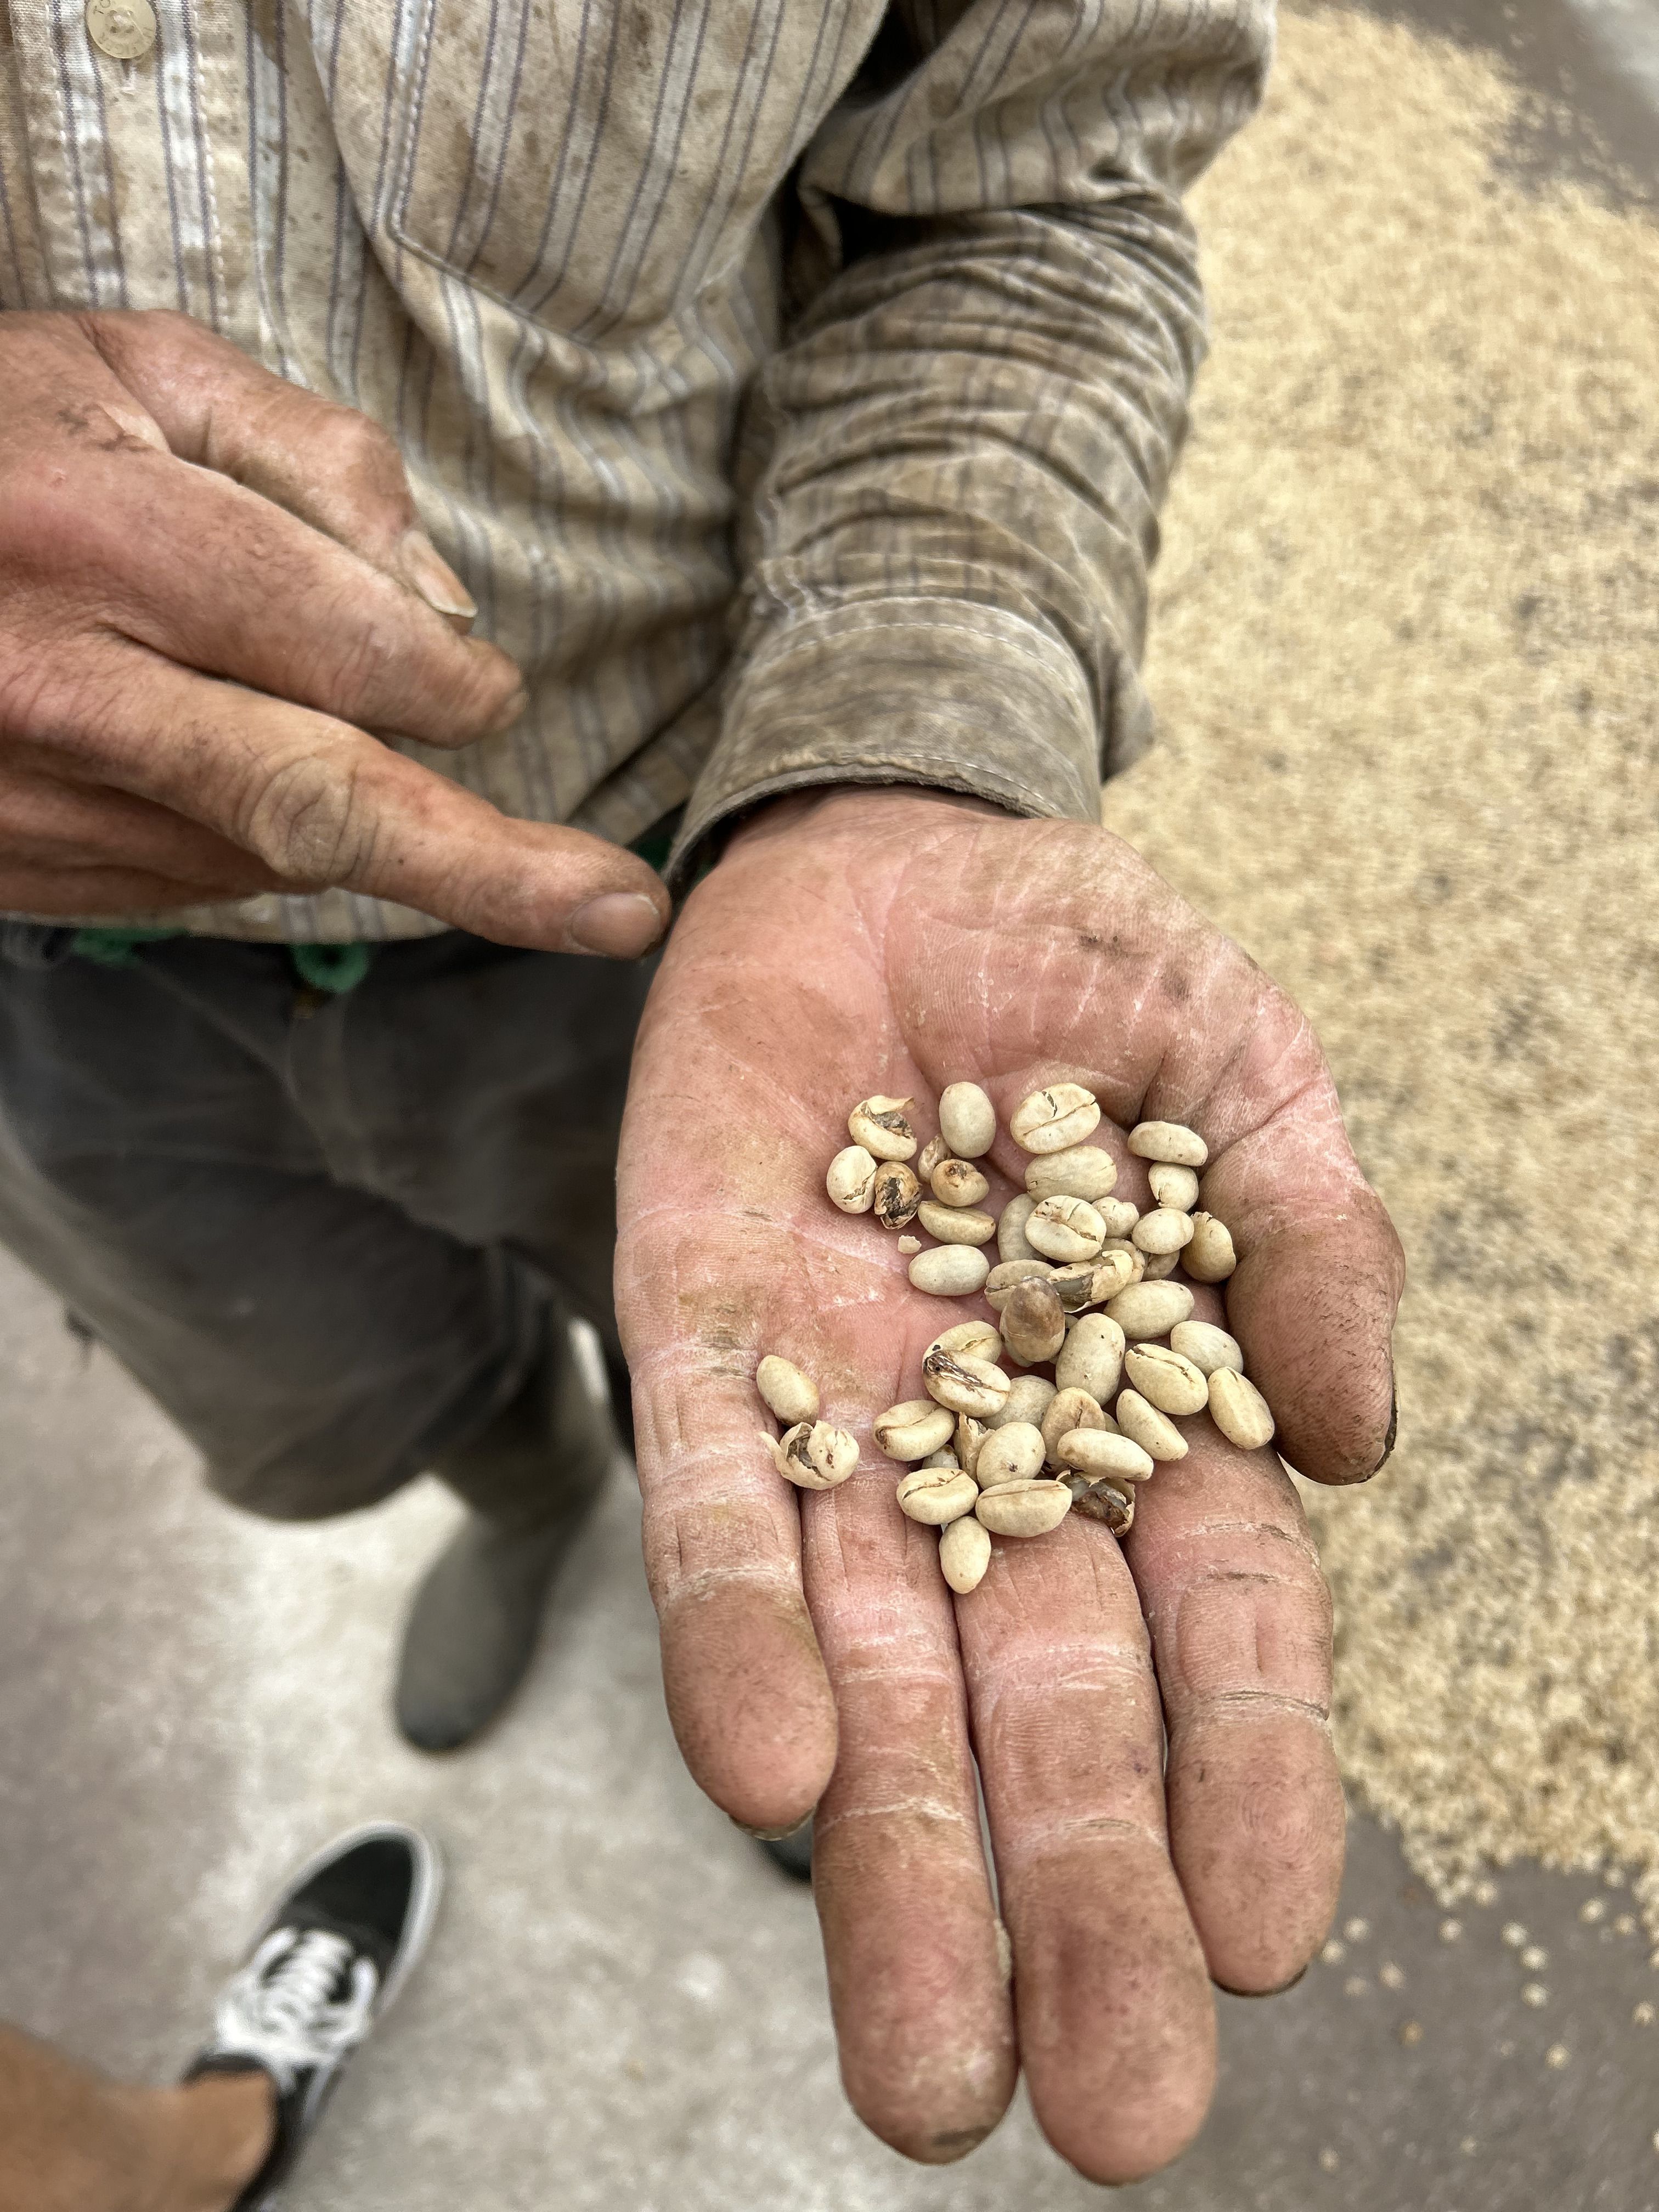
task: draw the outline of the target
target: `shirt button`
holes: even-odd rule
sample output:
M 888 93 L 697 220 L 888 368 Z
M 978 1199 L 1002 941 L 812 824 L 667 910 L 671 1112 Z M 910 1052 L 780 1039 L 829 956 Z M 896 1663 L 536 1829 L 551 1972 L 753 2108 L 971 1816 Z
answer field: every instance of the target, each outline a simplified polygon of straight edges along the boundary
M 157 38 L 157 21 L 150 0 L 87 0 L 85 18 L 88 34 L 95 46 L 106 56 L 122 61 L 136 60 L 149 53 Z

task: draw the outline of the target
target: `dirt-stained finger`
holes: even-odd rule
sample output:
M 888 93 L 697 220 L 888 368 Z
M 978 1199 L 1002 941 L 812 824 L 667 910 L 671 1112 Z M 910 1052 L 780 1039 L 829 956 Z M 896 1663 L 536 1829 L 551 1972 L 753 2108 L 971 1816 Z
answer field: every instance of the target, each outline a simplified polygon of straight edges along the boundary
M 881 2138 L 912 2159 L 936 2164 L 962 2157 L 997 2124 L 1012 2094 L 1017 2071 L 1012 2019 L 983 1849 L 951 1601 L 939 1568 L 937 1532 L 904 1519 L 892 1500 L 898 1467 L 880 1458 L 842 1488 L 805 1501 L 806 1584 L 838 1707 L 841 1751 L 814 1828 L 814 1886 L 823 1928 L 843 2080 L 854 2109 Z
M 1167 1848 L 1161 1767 L 1162 1720 L 1139 1597 L 1115 1542 L 1103 1528 L 1072 1516 L 1052 1534 L 1028 1541 L 1000 1539 L 985 1582 L 957 1605 L 959 1633 L 1003 1908 L 1012 1936 L 1019 2045 L 1036 2117 L 1054 2146 L 1089 2179 L 1118 2185 L 1156 2171 L 1183 2149 L 1202 2122 L 1214 2086 L 1215 2022 L 1205 1963 Z
M 1126 1551 L 1152 1634 L 1168 1734 L 1166 1783 L 1172 1854 L 1213 1978 L 1232 1991 L 1261 1995 L 1286 1985 L 1304 1969 L 1328 1929 L 1340 1889 L 1345 1852 L 1345 1804 L 1329 1729 L 1332 1662 L 1332 1607 L 1298 1498 L 1273 1451 L 1238 1452 L 1202 1414 L 1181 1424 L 1190 1446 L 1186 1459 L 1164 1465 L 1142 1493 Z

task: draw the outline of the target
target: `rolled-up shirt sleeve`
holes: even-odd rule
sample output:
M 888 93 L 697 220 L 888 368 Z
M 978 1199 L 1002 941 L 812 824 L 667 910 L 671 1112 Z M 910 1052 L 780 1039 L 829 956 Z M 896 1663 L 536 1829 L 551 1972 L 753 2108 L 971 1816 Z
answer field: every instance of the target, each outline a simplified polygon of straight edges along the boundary
M 1259 101 L 1272 50 L 1272 0 L 902 0 L 802 161 L 788 264 L 795 311 L 751 393 L 740 457 L 742 578 L 720 735 L 688 806 L 672 871 L 681 873 L 719 824 L 769 795 L 830 783 L 913 783 L 975 793 L 1024 815 L 1098 819 L 1100 784 L 1150 744 L 1152 719 L 1138 672 L 1158 508 L 1182 434 L 1205 328 L 1195 240 L 1180 196 Z

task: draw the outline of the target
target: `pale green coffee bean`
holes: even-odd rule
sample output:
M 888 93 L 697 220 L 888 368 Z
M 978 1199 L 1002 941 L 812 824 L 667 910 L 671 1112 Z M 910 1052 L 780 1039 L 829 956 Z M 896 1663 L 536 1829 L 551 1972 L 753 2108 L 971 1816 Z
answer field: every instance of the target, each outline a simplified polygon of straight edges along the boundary
M 1092 1094 L 1077 1084 L 1060 1084 L 1029 1095 L 1013 1113 L 1009 1131 L 1022 1148 L 1031 1153 L 1051 1154 L 1081 1145 L 1100 1123 L 1101 1109 Z
M 896 1240 L 896 1249 L 908 1257 L 913 1255 L 923 1249 L 921 1240 L 913 1235 L 902 1234 Z
M 922 1200 L 922 1186 L 912 1170 L 902 1161 L 885 1161 L 877 1169 L 874 1184 L 874 1213 L 883 1227 L 896 1231 L 905 1228 L 916 1216 Z
M 1072 1328 L 1055 1362 L 1055 1380 L 1058 1389 L 1081 1389 L 1103 1407 L 1115 1395 L 1121 1374 L 1126 1340 L 1123 1328 L 1109 1314 L 1084 1315 Z M 1120 1298 L 1134 1295 L 1131 1291 L 1120 1294 Z
M 1209 1377 L 1208 1405 L 1212 1419 L 1225 1437 L 1241 1449 L 1254 1449 L 1269 1443 L 1275 1432 L 1275 1425 L 1268 1406 L 1258 1389 L 1242 1374 L 1228 1368 L 1218 1368 Z
M 1036 1279 L 1016 1285 L 1001 1305 L 1001 1332 L 1008 1353 L 1022 1365 L 1030 1366 L 1054 1359 L 1066 1340 L 1066 1313 L 1051 1285 Z
M 1060 1439 L 1073 1431 L 1097 1431 L 1115 1434 L 1115 1424 L 1092 1397 L 1081 1389 L 1072 1388 L 1057 1391 L 1045 1409 L 1040 1425 L 1048 1463 L 1056 1468 L 1063 1464 L 1059 1449 Z
M 1233 1240 L 1225 1224 L 1205 1211 L 1194 1215 L 1193 1237 L 1182 1256 L 1186 1271 L 1197 1280 L 1209 1284 L 1224 1280 L 1232 1274 L 1237 1264 Z
M 982 1288 L 989 1270 L 989 1261 L 981 1249 L 963 1243 L 939 1244 L 916 1255 L 908 1264 L 908 1279 L 916 1289 L 938 1297 L 969 1297 Z
M 1140 1341 L 1166 1336 L 1174 1326 L 1190 1318 L 1194 1305 L 1193 1292 L 1185 1285 L 1174 1283 L 1142 1281 L 1117 1294 L 1106 1310 L 1129 1341 Z
M 1029 1424 L 1040 1426 L 1042 1418 L 1055 1392 L 1055 1386 L 1045 1377 L 1024 1373 L 1012 1378 L 1008 1397 L 1002 1408 L 987 1420 L 986 1426 L 991 1431 L 1014 1424 Z
M 943 1448 L 927 1455 L 919 1464 L 927 1468 L 941 1468 L 960 1472 L 960 1463 L 954 1451 L 948 1448 Z
M 1139 1445 L 1155 1462 L 1169 1462 L 1185 1458 L 1188 1449 L 1188 1441 L 1173 1422 L 1133 1389 L 1120 1392 L 1113 1413 L 1123 1436 Z
M 817 1421 L 819 1411 L 819 1395 L 816 1384 L 798 1367 L 780 1355 L 769 1354 L 761 1359 L 755 1376 L 757 1391 L 773 1414 L 787 1425 Z
M 1048 1281 L 1066 1314 L 1073 1316 L 1104 1303 L 1139 1277 L 1144 1269 L 1144 1258 L 1131 1249 L 1117 1249 L 1104 1248 L 1097 1259 L 1054 1268 Z
M 1091 1295 L 1091 1304 L 1103 1304 L 1144 1275 L 1146 1261 L 1137 1248 L 1103 1248 L 1095 1264 L 1095 1273 Z
M 1155 1161 L 1148 1170 L 1148 1182 L 1158 1206 L 1188 1212 L 1196 1205 L 1200 1186 L 1197 1173 L 1191 1167 Z
M 902 1511 L 910 1519 L 927 1525 L 942 1526 L 974 1511 L 979 1492 L 972 1477 L 961 1471 L 917 1468 L 902 1477 L 896 1486 L 896 1495 Z
M 914 1133 L 904 1112 L 914 1100 L 875 1095 L 860 1103 L 850 1113 L 848 1126 L 852 1139 L 878 1159 L 910 1160 L 918 1150 Z
M 1170 1347 L 1208 1377 L 1219 1369 L 1227 1368 L 1242 1374 L 1245 1365 L 1242 1347 L 1228 1332 L 1212 1324 L 1189 1321 L 1176 1324 L 1170 1333 Z
M 1184 1255 L 1176 1252 L 1146 1256 L 1142 1279 L 1150 1282 L 1162 1282 L 1172 1274 Z
M 1029 1161 L 1025 1173 L 1025 1190 L 1040 1199 L 1057 1195 L 1073 1195 L 1097 1204 L 1115 1188 L 1118 1170 L 1110 1153 L 1097 1146 L 1076 1146 L 1057 1152 L 1036 1155 Z
M 834 1157 L 826 1176 L 826 1188 L 832 1202 L 844 1213 L 859 1214 L 869 1212 L 873 1203 L 877 1161 L 862 1146 L 848 1146 Z
M 1175 1255 L 1191 1242 L 1194 1232 L 1193 1218 L 1184 1212 L 1161 1206 L 1140 1216 L 1131 1233 L 1131 1240 L 1138 1249 L 1152 1256 Z
M 1096 1210 L 1101 1215 L 1108 1240 L 1129 1239 L 1135 1224 L 1139 1217 L 1138 1209 L 1130 1200 L 1108 1198 L 1096 1202 Z
M 917 1212 L 922 1226 L 941 1243 L 973 1247 L 988 1245 L 995 1235 L 997 1224 L 994 1215 L 976 1209 L 955 1206 L 931 1200 L 922 1200 Z
M 992 1491 L 981 1492 L 974 1512 L 984 1526 L 996 1534 L 1013 1537 L 1031 1537 L 1051 1531 L 1063 1520 L 1072 1506 L 1072 1496 L 1065 1484 L 1046 1478 L 1012 1483 Z
M 957 1421 L 954 1443 L 957 1456 L 965 1472 L 975 1472 L 978 1455 L 988 1431 L 985 1425 L 969 1416 L 959 1415 Z
M 762 1433 L 778 1472 L 798 1487 L 827 1490 L 848 1480 L 858 1466 L 859 1447 L 853 1436 L 822 1421 L 812 1423 L 803 1421 L 792 1426 L 781 1440 Z
M 1107 1238 L 1097 1258 L 1100 1265 L 1117 1255 L 1121 1255 L 1130 1269 L 1129 1283 L 1139 1283 L 1145 1276 L 1148 1255 L 1126 1239 Z
M 872 1428 L 877 1446 L 890 1459 L 916 1462 L 946 1445 L 956 1432 L 957 1417 L 949 1410 L 927 1397 L 898 1403 L 876 1417 Z
M 939 1547 L 940 1566 L 948 1585 L 959 1595 L 969 1594 L 979 1585 L 988 1568 L 992 1551 L 990 1533 L 974 1514 L 949 1522 L 941 1531 Z
M 1146 1401 L 1164 1414 L 1184 1418 L 1203 1410 L 1207 1402 L 1208 1376 L 1194 1363 L 1170 1346 L 1150 1343 L 1131 1346 L 1125 1357 L 1126 1380 Z
M 1143 1446 L 1124 1433 L 1085 1427 L 1067 1432 L 1059 1439 L 1060 1461 L 1063 1466 L 1093 1479 L 1136 1482 L 1148 1480 L 1154 1472 L 1154 1460 Z
M 1028 1194 L 1022 1194 L 1009 1201 L 999 1218 L 997 1240 L 1000 1258 L 1005 1263 L 1024 1260 L 1036 1260 L 1042 1257 L 1027 1242 L 1024 1227 L 1039 1201 Z
M 939 1113 L 940 1128 L 956 1156 L 967 1161 L 981 1158 L 989 1152 L 995 1139 L 997 1124 L 994 1108 L 989 1097 L 978 1085 L 964 1080 L 948 1085 L 940 1097 Z
M 1069 1263 L 1096 1258 L 1102 1248 L 1106 1232 L 1100 1215 L 1088 1201 L 1067 1195 L 1041 1200 L 1024 1224 L 1024 1236 L 1034 1250 L 1056 1262 Z
M 987 1302 L 1000 1315 L 1009 1296 L 1021 1283 L 1030 1280 L 1048 1280 L 1055 1272 L 1048 1261 L 1034 1260 L 1002 1262 L 992 1268 L 983 1290 Z
M 1135 1493 L 1132 1486 L 1102 1482 L 1091 1484 L 1078 1477 L 1073 1490 L 1073 1510 L 1081 1516 L 1103 1522 L 1115 1536 L 1121 1540 L 1132 1528 L 1134 1516 Z
M 1000 1334 L 994 1326 L 988 1322 L 974 1320 L 955 1325 L 941 1333 L 927 1347 L 927 1352 L 941 1350 L 959 1353 L 965 1352 L 994 1364 L 1000 1363 L 1003 1349 Z
M 1207 1146 L 1197 1133 L 1187 1127 L 1166 1121 L 1144 1121 L 1131 1131 L 1127 1147 L 1133 1154 L 1147 1160 L 1201 1169 L 1207 1162 Z
M 1097 1262 L 1091 1261 L 1071 1263 L 1048 1270 L 1045 1279 L 1061 1307 L 1063 1314 L 1075 1316 L 1097 1301 L 1093 1296 Z
M 1026 1480 L 1038 1474 L 1044 1464 L 1045 1452 L 1041 1431 L 1030 1422 L 1014 1422 L 992 1428 L 978 1453 L 974 1476 L 981 1491 L 1005 1483 Z
M 988 1194 L 990 1184 L 983 1173 L 970 1162 L 952 1157 L 945 1158 L 933 1169 L 930 1180 L 933 1196 L 939 1202 L 951 1206 L 977 1207 Z
M 1010 1389 L 1010 1378 L 998 1366 L 969 1354 L 934 1349 L 927 1353 L 923 1363 L 923 1383 L 931 1398 L 953 1412 L 983 1419 L 996 1414 L 1006 1402 Z

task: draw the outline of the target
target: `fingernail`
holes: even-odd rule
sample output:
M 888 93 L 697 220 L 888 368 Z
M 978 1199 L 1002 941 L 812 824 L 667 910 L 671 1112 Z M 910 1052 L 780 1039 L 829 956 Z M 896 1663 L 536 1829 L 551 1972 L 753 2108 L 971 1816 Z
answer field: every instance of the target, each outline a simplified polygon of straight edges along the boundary
M 412 586 L 440 615 L 471 621 L 477 615 L 477 605 L 459 579 L 441 556 L 425 532 L 413 527 L 405 533 L 401 545 L 401 567 Z
M 1395 1444 L 1398 1423 L 1397 1378 L 1391 1376 L 1391 1410 L 1383 1449 L 1380 1458 L 1371 1473 L 1371 1479 L 1382 1469 L 1392 1455 Z
M 489 725 L 489 734 L 499 735 L 511 728 L 526 711 L 530 703 L 528 691 L 520 685 Z
M 746 1835 L 760 1842 L 780 1841 L 797 1834 L 810 1823 L 811 1817 L 810 1814 L 803 1820 L 782 1827 L 752 1826 L 728 1814 L 731 1823 Z
M 637 957 L 649 950 L 661 937 L 665 926 L 653 901 L 639 893 L 614 893 L 599 896 L 577 910 L 568 927 L 573 944 L 586 951 L 613 958 Z

